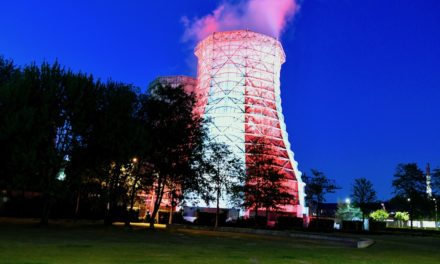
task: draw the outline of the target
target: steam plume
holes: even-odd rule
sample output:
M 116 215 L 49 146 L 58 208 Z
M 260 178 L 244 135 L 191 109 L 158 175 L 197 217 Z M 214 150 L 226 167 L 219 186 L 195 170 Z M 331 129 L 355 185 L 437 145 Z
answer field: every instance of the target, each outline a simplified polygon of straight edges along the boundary
M 217 31 L 221 31 L 241 29 L 248 29 L 278 38 L 280 36 L 289 20 L 293 18 L 299 7 L 296 0 L 241 0 L 235 4 L 225 1 L 216 8 L 212 13 L 200 18 L 191 20 L 186 17 L 181 18 L 185 28 L 185 32 L 183 38 L 185 42 L 191 39 L 200 40 L 212 33 Z

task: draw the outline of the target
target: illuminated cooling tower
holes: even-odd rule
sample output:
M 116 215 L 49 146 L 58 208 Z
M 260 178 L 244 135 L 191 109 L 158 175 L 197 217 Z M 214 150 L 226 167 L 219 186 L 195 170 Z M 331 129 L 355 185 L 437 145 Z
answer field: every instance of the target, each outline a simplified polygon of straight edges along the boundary
M 285 55 L 280 42 L 273 38 L 265 35 L 246 30 L 219 32 L 213 33 L 198 44 L 194 52 L 198 58 L 198 84 L 196 91 L 199 99 L 197 111 L 213 121 L 208 125 L 209 136 L 216 141 L 226 143 L 237 156 L 242 159 L 244 164 L 249 155 L 250 144 L 259 138 L 264 138 L 271 148 L 276 150 L 276 161 L 285 177 L 284 184 L 295 197 L 295 202 L 282 207 L 282 211 L 300 217 L 307 213 L 304 207 L 304 185 L 301 179 L 301 174 L 297 169 L 297 163 L 291 150 L 282 112 L 280 93 L 280 75 L 281 65 L 285 60 Z

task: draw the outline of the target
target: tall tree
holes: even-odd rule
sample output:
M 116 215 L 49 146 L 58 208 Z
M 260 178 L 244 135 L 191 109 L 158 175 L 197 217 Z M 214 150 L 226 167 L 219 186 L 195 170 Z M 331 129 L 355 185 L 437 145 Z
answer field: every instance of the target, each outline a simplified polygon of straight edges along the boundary
M 226 144 L 215 142 L 208 142 L 205 147 L 204 163 L 206 164 L 205 177 L 206 182 L 207 182 L 205 191 L 203 197 L 206 202 L 216 201 L 216 209 L 215 228 L 217 228 L 219 224 L 220 204 L 220 200 L 222 199 L 222 195 L 229 194 L 239 186 L 244 178 L 244 164 L 231 152 Z
M 250 143 L 246 162 L 247 164 L 246 179 L 243 192 L 244 196 L 244 206 L 247 208 L 254 208 L 254 215 L 256 224 L 258 225 L 258 209 L 265 209 L 265 222 L 268 223 L 269 217 L 269 211 L 277 211 L 284 205 L 295 203 L 296 197 L 290 193 L 285 183 L 285 176 L 280 169 L 282 169 L 276 161 L 276 153 L 275 146 L 272 145 L 269 140 L 262 138 L 258 138 Z
M 440 197 L 440 169 L 439 167 L 435 169 L 434 169 L 432 174 L 431 176 L 432 192 L 435 197 Z
M 106 192 L 104 196 L 107 200 L 105 221 L 108 225 L 112 222 L 114 213 L 119 210 L 117 204 L 122 204 L 124 208 L 119 208 L 125 211 L 128 203 L 126 184 L 129 174 L 125 172 L 125 167 L 130 163 L 135 155 L 134 150 L 137 144 L 137 123 L 135 119 L 135 115 L 138 107 L 138 100 L 137 95 L 132 86 L 114 82 L 109 82 L 105 84 L 100 84 L 102 91 L 98 100 L 98 110 L 94 122 L 94 126 L 87 140 L 87 148 L 86 153 L 90 160 L 91 166 L 95 171 L 97 176 L 103 183 Z
M 22 77 L 22 73 L 13 63 L 13 61 L 7 60 L 0 56 L 0 147 L 0 188 L 10 191 L 13 187 L 20 190 L 23 188 L 16 188 L 12 175 L 16 175 L 16 177 L 23 177 L 24 173 L 28 168 L 23 161 L 20 167 L 20 159 L 26 157 L 29 152 L 24 152 L 25 148 L 25 144 L 19 142 L 19 135 L 27 133 L 27 130 L 20 129 L 20 125 L 23 125 L 22 121 L 27 121 L 25 118 L 19 118 L 20 114 L 28 116 L 31 114 L 22 101 L 26 101 L 26 93 L 20 96 L 18 91 L 17 83 Z M 20 147 L 23 152 L 17 149 Z
M 413 220 L 415 216 L 421 213 L 420 209 L 421 209 L 426 201 L 426 180 L 423 171 L 418 167 L 416 163 L 409 163 L 405 164 L 399 164 L 394 175 L 394 179 L 392 183 L 397 198 L 400 198 L 400 200 L 406 200 L 409 206 L 411 226 L 413 229 Z
M 357 178 L 359 179 L 355 179 L 354 183 L 352 185 L 352 192 L 351 197 L 354 203 L 361 209 L 363 223 L 365 219 L 365 218 L 369 213 L 370 205 L 377 200 L 376 192 L 372 183 L 368 179 L 364 178 Z
M 148 124 L 149 132 L 151 143 L 151 149 L 148 161 L 151 166 L 151 177 L 153 178 L 155 199 L 153 211 L 151 215 L 150 227 L 154 229 L 154 222 L 165 194 L 169 196 L 171 202 L 178 201 L 182 198 L 182 194 L 193 187 L 197 174 L 192 165 L 195 157 L 200 156 L 196 153 L 201 150 L 204 134 L 202 127 L 201 118 L 193 112 L 195 101 L 194 95 L 186 93 L 182 87 L 174 87 L 158 84 L 149 88 L 149 95 L 145 102 L 144 109 L 144 115 Z
M 0 57 L 0 142 L 2 147 L 0 151 L 0 187 L 17 191 L 33 191 L 42 193 L 44 204 L 41 223 L 47 223 L 52 205 L 62 195 L 71 193 L 61 191 L 60 187 L 70 188 L 75 195 L 75 216 L 78 212 L 82 186 L 87 183 L 100 181 L 107 190 L 104 194 L 111 210 L 118 201 L 129 202 L 126 190 L 121 189 L 130 178 L 126 172 L 127 166 L 140 149 L 146 146 L 148 138 L 144 132 L 147 124 L 139 115 L 139 97 L 133 86 L 110 81 L 106 83 L 94 81 L 92 76 L 68 72 L 57 63 L 52 64 L 44 63 L 40 66 L 32 64 L 21 69 L 15 68 L 12 63 Z M 60 181 L 58 177 L 64 170 L 67 176 L 65 181 Z
M 316 205 L 315 208 L 316 218 L 319 219 L 320 213 L 320 209 L 319 207 L 321 203 L 325 201 L 325 195 L 329 193 L 333 193 L 340 188 L 334 181 L 335 180 L 328 179 L 324 173 L 314 169 L 311 169 L 312 175 L 313 176 L 309 177 L 305 175 L 303 177 L 305 181 L 306 185 L 305 189 L 306 197 L 311 207 L 314 203 Z

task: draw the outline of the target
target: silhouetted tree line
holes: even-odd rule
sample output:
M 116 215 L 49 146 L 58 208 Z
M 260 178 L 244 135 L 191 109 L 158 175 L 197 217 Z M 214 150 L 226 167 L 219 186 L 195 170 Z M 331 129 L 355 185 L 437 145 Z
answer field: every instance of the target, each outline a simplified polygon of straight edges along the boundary
M 87 74 L 73 72 L 57 63 L 30 64 L 23 67 L 16 67 L 12 61 L 0 57 L 0 188 L 3 199 L 0 210 L 16 216 L 41 216 L 41 222 L 47 225 L 49 217 L 90 217 L 103 219 L 109 224 L 122 215 L 128 225 L 138 191 L 155 192 L 154 208 L 149 219 L 152 227 L 164 197 L 171 201 L 171 209 L 185 198 L 200 197 L 208 203 L 214 201 L 217 206 L 216 226 L 218 225 L 219 201 L 222 195 L 230 195 L 237 206 L 245 206 L 245 196 L 252 197 L 256 202 L 249 206 L 275 210 L 279 204 L 290 202 L 295 197 L 268 187 L 265 192 L 249 195 L 256 186 L 247 183 L 243 163 L 222 143 L 206 141 L 205 121 L 193 111 L 196 101 L 194 94 L 187 94 L 182 87 L 171 88 L 157 83 L 142 93 L 138 87 L 113 81 L 102 82 Z M 252 181 L 257 183 L 260 176 L 270 175 L 265 183 L 275 186 L 280 182 L 282 175 L 273 170 L 274 160 L 265 160 L 264 155 L 259 155 L 249 168 L 268 168 L 267 172 L 260 170 L 253 177 Z M 173 214 L 172 209 L 169 214 L 171 223 Z
M 75 73 L 62 67 L 57 63 L 52 64 L 44 63 L 40 66 L 32 64 L 19 68 L 11 61 L 0 58 L 0 189 L 9 197 L 23 197 L 22 202 L 14 205 L 25 210 L 30 196 L 37 199 L 42 223 L 46 223 L 52 212 L 57 216 L 78 217 L 84 206 L 98 217 L 105 216 L 106 222 L 111 222 L 116 211 L 129 207 L 133 208 L 134 198 L 140 189 L 148 191 L 154 187 L 159 196 L 155 204 L 160 204 L 165 189 L 176 193 L 176 198 L 184 192 L 197 190 L 194 160 L 201 156 L 204 133 L 201 120 L 192 111 L 195 101 L 194 96 L 186 94 L 182 89 L 156 85 L 144 93 L 132 85 L 111 81 L 103 82 L 83 73 Z M 153 212 L 152 219 L 157 213 L 158 205 Z M 180 193 L 175 192 L 176 185 L 180 187 Z
M 138 191 L 155 192 L 154 208 L 149 219 L 152 227 L 162 201 L 166 196 L 171 202 L 172 207 L 194 196 L 204 199 L 207 203 L 215 202 L 217 209 L 215 226 L 219 224 L 219 202 L 223 195 L 228 195 L 237 205 L 265 212 L 267 223 L 269 211 L 278 211 L 281 205 L 296 202 L 295 197 L 282 187 L 283 175 L 276 169 L 276 163 L 271 154 L 270 146 L 258 139 L 250 147 L 253 158 L 248 160 L 247 176 L 242 163 L 226 145 L 206 140 L 205 121 L 193 112 L 196 100 L 193 94 L 187 94 L 181 86 L 177 88 L 156 84 L 143 93 L 137 87 L 113 81 L 102 82 L 87 74 L 73 72 L 55 63 L 32 64 L 21 67 L 15 66 L 12 61 L 0 57 L 0 195 L 0 209 L 16 216 L 41 216 L 41 223 L 47 224 L 49 217 L 81 217 L 104 218 L 106 223 L 110 223 L 122 215 L 128 225 Z M 433 198 L 439 198 L 440 180 L 440 168 L 432 172 L 433 197 L 427 197 L 425 175 L 414 163 L 398 165 L 393 184 L 396 196 L 390 202 L 410 213 L 411 219 L 433 215 Z M 325 194 L 334 192 L 339 187 L 322 172 L 313 169 L 311 176 L 304 175 L 308 203 L 314 207 L 318 218 L 320 205 L 325 201 Z M 352 197 L 355 204 L 360 207 L 364 218 L 377 200 L 373 185 L 366 178 L 355 179 Z M 171 209 L 169 218 L 171 223 L 173 214 Z

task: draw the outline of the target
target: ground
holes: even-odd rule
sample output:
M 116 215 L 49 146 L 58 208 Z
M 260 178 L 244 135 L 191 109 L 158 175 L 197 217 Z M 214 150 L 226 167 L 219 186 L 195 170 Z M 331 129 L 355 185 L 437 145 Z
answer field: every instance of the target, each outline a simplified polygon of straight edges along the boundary
M 48 227 L 38 227 L 33 223 L 24 221 L 20 223 L 0 220 L 0 264 L 35 264 L 92 263 L 96 264 L 107 263 L 139 264 L 148 263 L 242 263 L 296 263 L 300 264 L 315 263 L 388 263 L 420 263 L 427 264 L 440 262 L 440 237 L 420 236 L 385 235 L 371 236 L 377 243 L 370 248 L 362 249 L 352 248 L 342 244 L 312 240 L 303 240 L 243 234 L 188 230 L 174 231 L 159 230 L 153 231 L 142 228 L 127 229 L 122 226 L 105 227 L 97 224 L 55 224 Z

